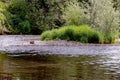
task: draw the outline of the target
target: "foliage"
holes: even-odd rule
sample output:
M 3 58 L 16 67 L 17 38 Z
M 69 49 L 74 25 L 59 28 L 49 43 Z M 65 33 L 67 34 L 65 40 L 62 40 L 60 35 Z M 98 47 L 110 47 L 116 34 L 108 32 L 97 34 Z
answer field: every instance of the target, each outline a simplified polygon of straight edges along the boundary
M 118 0 L 113 0 L 114 5 L 113 6 L 115 9 L 120 11 L 120 1 Z
M 0 1 L 0 34 L 4 34 L 4 32 L 8 32 L 7 25 L 8 27 L 8 21 L 9 15 L 8 17 L 9 13 L 6 9 L 7 7 L 7 3 L 3 2 L 5 1 Z
M 85 11 L 86 11 L 86 16 L 85 16 L 88 22 L 87 23 L 89 24 L 94 28 L 101 31 L 104 35 L 106 38 L 107 33 L 111 34 L 115 34 L 117 35 L 119 31 L 119 19 L 120 21 L 119 16 L 120 15 L 118 11 L 115 11 L 114 7 L 113 9 L 113 5 L 112 0 L 87 0 L 89 1 L 89 5 L 88 3 L 86 3 L 86 7 L 87 7 Z
M 6 9 L 4 9 L 5 7 L 4 3 L 0 1 L 0 27 L 2 27 L 6 18 L 4 14 L 3 15 L 3 11 Z M 3 23 L 3 24 L 2 25 L 2 23 Z
M 28 21 L 30 25 L 29 28 L 29 29 L 27 33 L 33 33 L 33 34 L 37 33 L 41 33 L 43 31 L 59 27 L 59 26 L 63 25 L 64 21 L 62 18 L 62 9 L 65 5 L 65 2 L 67 1 L 55 0 L 50 0 L 52 1 L 46 0 L 11 0 L 9 3 L 11 4 L 9 5 L 7 10 L 11 13 L 11 18 L 9 22 L 9 23 L 12 28 L 10 28 L 12 31 L 16 33 L 24 33 L 24 31 L 22 32 L 21 30 L 19 31 L 15 31 L 19 29 L 19 27 L 16 27 L 23 21 Z
M 30 30 L 30 25 L 29 21 L 25 20 L 27 21 L 21 21 L 17 26 L 12 29 L 14 29 L 13 32 L 16 33 L 25 33 L 23 34 L 27 33 L 26 34 L 30 32 L 31 28 Z
M 10 18 L 8 19 L 10 27 L 9 28 L 12 32 L 13 33 L 19 34 L 18 33 L 20 34 L 21 33 L 29 33 L 31 29 L 31 25 L 29 19 L 25 16 L 27 16 L 28 9 L 29 9 L 25 1 L 26 0 L 11 0 L 10 4 L 9 2 L 9 7 L 7 9 L 10 13 Z
M 118 9 L 119 9 L 119 0 L 114 0 L 117 2 L 115 3 L 112 2 L 114 1 L 110 0 L 77 0 L 79 1 L 74 0 L 70 2 L 65 9 L 63 16 L 63 18 L 64 18 L 66 22 L 65 21 L 65 25 L 71 25 L 71 24 L 73 25 L 88 24 L 93 28 L 96 30 L 99 30 L 104 36 L 105 41 L 109 41 L 112 42 L 113 40 L 114 42 L 114 38 L 118 38 L 118 35 L 120 30 L 119 25 L 120 27 L 120 16 L 119 12 L 120 12 Z M 114 5 L 115 4 L 117 6 L 117 10 L 115 10 Z M 111 37 L 111 41 L 110 41 L 110 37 L 109 39 L 108 36 L 112 36 Z
M 80 25 L 84 23 L 84 12 L 83 14 L 82 9 L 79 4 L 77 0 L 73 0 L 69 2 L 68 2 L 66 7 L 64 8 L 63 13 L 63 18 L 65 21 L 65 25 Z
M 53 39 L 55 38 L 56 39 L 56 35 L 60 35 L 57 38 L 71 40 L 76 40 L 86 42 L 88 42 L 92 40 L 93 39 L 89 40 L 86 37 L 86 33 L 87 31 L 86 26 L 82 34 L 85 35 L 85 36 L 79 39 L 76 38 L 78 37 L 72 37 L 74 36 L 78 36 L 79 38 L 79 31 L 75 31 L 76 28 L 75 26 L 75 29 L 64 29 L 56 30 L 57 27 L 58 28 L 64 25 L 65 26 L 76 25 L 78 26 L 82 24 L 89 24 L 92 29 L 99 30 L 102 34 L 104 37 L 105 43 L 113 42 L 116 37 L 117 39 L 120 29 L 120 8 L 120 4 L 119 0 L 0 0 L 0 33 L 3 33 L 8 30 L 9 32 L 9 30 L 14 34 L 39 34 L 47 30 L 55 29 L 55 30 L 51 30 L 56 34 L 50 34 L 53 35 Z M 92 33 L 91 34 L 96 40 L 94 41 L 97 41 L 97 34 L 95 31 L 94 37 Z M 62 31 L 63 33 L 63 34 L 61 33 Z
M 45 31 L 47 32 L 42 33 L 41 38 L 41 40 L 50 40 L 57 39 L 66 40 L 75 41 L 79 41 L 85 43 L 102 43 L 103 39 L 102 40 L 102 35 L 98 32 L 92 29 L 88 26 L 87 25 L 84 25 L 80 26 L 66 26 L 59 29 L 55 29 L 54 31 L 54 29 L 50 31 Z

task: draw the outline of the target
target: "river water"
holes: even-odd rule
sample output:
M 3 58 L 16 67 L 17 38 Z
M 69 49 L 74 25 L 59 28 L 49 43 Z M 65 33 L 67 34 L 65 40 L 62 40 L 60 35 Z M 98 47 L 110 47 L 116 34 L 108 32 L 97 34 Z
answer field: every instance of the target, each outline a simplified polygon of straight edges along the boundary
M 100 45 L 91 45 L 93 46 L 88 45 L 77 47 L 72 47 L 72 49 L 69 45 L 68 51 L 70 54 L 65 54 L 66 51 L 64 51 L 66 47 L 59 47 L 54 49 L 61 49 L 61 53 L 64 53 L 62 54 L 46 54 L 27 56 L 13 56 L 6 54 L 2 52 L 0 54 L 0 80 L 120 80 L 120 52 L 119 54 L 120 49 L 120 45 L 106 45 L 108 46 Z M 49 50 L 47 46 L 46 46 L 43 47 L 45 48 L 47 47 L 47 50 Z M 36 48 L 35 45 L 34 48 Z M 19 48 L 20 47 L 16 48 L 19 49 Z M 73 52 L 74 55 L 72 55 Z M 79 54 L 76 54 L 77 53 Z
M 79 55 L 75 56 L 67 55 L 49 55 L 33 56 L 17 57 L 13 57 L 2 54 L 0 56 L 0 80 L 119 80 L 120 78 L 120 55 L 107 55 L 109 56 L 103 55 Z

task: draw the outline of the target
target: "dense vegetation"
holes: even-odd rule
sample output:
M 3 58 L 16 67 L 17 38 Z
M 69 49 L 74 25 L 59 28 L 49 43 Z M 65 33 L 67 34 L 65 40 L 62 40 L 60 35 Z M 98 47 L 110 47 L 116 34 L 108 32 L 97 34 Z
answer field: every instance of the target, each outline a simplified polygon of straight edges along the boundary
M 120 29 L 119 26 L 120 28 L 120 1 L 118 0 L 0 0 L 0 33 L 2 34 L 6 33 L 17 34 L 40 34 L 44 31 L 58 28 L 64 26 L 69 26 L 74 25 L 79 26 L 84 24 L 89 25 L 90 29 L 93 29 L 100 32 L 103 37 L 105 43 L 112 42 L 111 40 L 114 40 L 114 38 L 118 38 Z
M 82 25 L 80 26 L 65 26 L 59 29 L 55 29 L 48 31 L 44 32 L 41 36 L 41 39 L 44 40 L 60 40 L 58 39 L 63 40 L 78 41 L 85 43 L 102 43 L 103 41 L 103 37 L 99 32 L 92 29 L 88 26 L 86 25 Z
M 3 19 L 1 20 L 5 22 L 4 23 L 4 24 L 8 30 L 9 30 L 14 34 L 38 34 L 46 30 L 47 30 L 59 27 L 62 25 L 63 25 L 64 21 L 62 18 L 62 9 L 65 5 L 66 2 L 59 0 L 50 0 L 52 1 L 48 0 L 8 0 L 10 1 L 5 0 L 1 0 L 0 3 L 2 9 L 3 9 L 5 9 L 0 12 L 0 13 L 5 16 L 5 17 L 4 21 Z M 6 6 L 3 8 L 3 7 L 6 3 Z

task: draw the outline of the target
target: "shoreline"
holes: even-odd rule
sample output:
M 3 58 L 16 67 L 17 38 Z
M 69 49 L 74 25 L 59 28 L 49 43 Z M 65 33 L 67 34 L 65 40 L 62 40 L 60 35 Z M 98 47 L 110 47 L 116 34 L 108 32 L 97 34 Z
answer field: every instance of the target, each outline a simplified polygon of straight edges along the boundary
M 0 40 L 1 38 L 0 43 L 1 48 L 3 46 L 24 46 L 35 45 L 33 46 L 37 45 L 36 46 L 38 45 L 45 46 L 43 45 L 50 46 L 48 45 L 53 46 L 51 45 L 56 46 L 78 46 L 87 45 L 88 47 L 88 45 L 92 46 L 93 44 L 93 46 L 97 45 L 95 46 L 106 45 L 114 45 L 112 46 L 117 45 L 115 46 L 120 45 L 120 39 L 116 39 L 115 42 L 115 43 L 108 44 L 102 43 L 83 43 L 75 41 L 60 40 L 56 40 L 42 41 L 40 39 L 40 35 L 0 35 Z M 32 42 L 34 43 L 31 43 Z
M 93 54 L 95 53 L 99 54 L 110 53 L 119 53 L 120 51 L 120 44 L 90 44 L 86 43 L 86 44 L 78 42 L 72 41 L 60 40 L 42 41 L 40 40 L 40 36 L 38 35 L 11 35 L 9 36 L 0 36 L 1 40 L 0 41 L 0 51 L 3 52 L 7 53 L 11 55 L 18 55 L 16 56 L 23 55 L 33 55 L 50 54 L 73 54 L 71 55 L 78 54 Z M 32 40 L 32 44 L 31 42 Z

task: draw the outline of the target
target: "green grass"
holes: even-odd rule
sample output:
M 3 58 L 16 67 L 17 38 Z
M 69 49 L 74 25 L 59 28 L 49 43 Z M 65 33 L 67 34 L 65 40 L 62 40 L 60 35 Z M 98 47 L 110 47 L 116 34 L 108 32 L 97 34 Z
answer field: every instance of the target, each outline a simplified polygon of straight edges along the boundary
M 104 43 L 109 44 L 110 43 L 114 43 L 115 41 L 115 36 L 111 33 L 106 33 L 108 34 L 104 34 Z
M 54 29 L 50 31 L 51 30 L 43 32 L 41 35 L 41 40 L 63 40 L 74 41 L 78 41 L 84 43 L 102 43 L 103 41 L 103 37 L 101 33 L 97 31 L 96 31 L 88 26 L 89 25 L 74 26 L 75 25 L 71 26 L 65 26 L 58 29 Z

